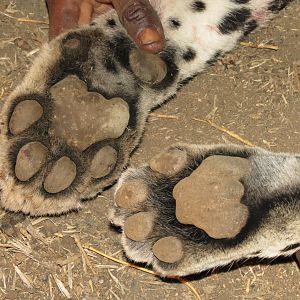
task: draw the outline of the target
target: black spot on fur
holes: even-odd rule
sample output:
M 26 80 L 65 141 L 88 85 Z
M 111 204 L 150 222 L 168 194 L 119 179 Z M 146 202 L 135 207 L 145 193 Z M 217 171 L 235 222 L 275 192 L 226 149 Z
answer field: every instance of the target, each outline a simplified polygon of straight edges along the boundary
M 113 19 L 108 19 L 106 23 L 107 26 L 111 28 L 114 28 L 116 25 L 116 21 Z
M 235 3 L 240 4 L 245 4 L 249 2 L 251 0 L 231 0 Z
M 252 21 L 246 22 L 244 29 L 244 33 L 245 37 L 247 35 L 256 29 L 258 26 L 257 22 L 254 20 L 250 20 Z
M 194 79 L 197 75 L 198 74 L 196 74 L 189 76 L 190 77 L 184 79 L 179 82 L 177 90 L 178 91 L 185 85 L 187 84 Z
M 203 12 L 201 11 L 205 10 L 206 6 L 204 2 L 200 1 L 194 1 L 191 6 L 193 11 L 198 12 Z
M 213 55 L 214 56 L 210 58 L 206 63 L 209 65 L 213 65 L 218 59 L 222 54 L 222 52 L 223 51 L 219 50 Z
M 252 253 L 249 255 L 256 256 L 258 255 L 261 254 L 261 251 L 257 251 Z
M 290 245 L 286 247 L 282 250 L 280 251 L 283 252 L 288 252 L 295 249 L 295 250 L 300 247 L 300 243 L 296 243 L 291 245 Z
M 181 23 L 178 18 L 170 18 L 169 21 L 170 27 L 174 29 L 178 29 L 181 25 Z
M 219 29 L 222 34 L 229 34 L 241 28 L 245 22 L 251 15 L 251 13 L 249 9 L 244 8 L 231 11 L 223 20 L 218 26 Z
M 272 1 L 269 5 L 268 10 L 273 11 L 271 12 L 275 12 L 278 11 L 282 9 L 289 4 L 292 0 L 276 0 Z
M 188 62 L 194 60 L 196 56 L 196 53 L 194 49 L 190 48 L 188 48 L 188 49 L 184 54 L 183 52 L 183 56 L 182 56 L 184 60 Z

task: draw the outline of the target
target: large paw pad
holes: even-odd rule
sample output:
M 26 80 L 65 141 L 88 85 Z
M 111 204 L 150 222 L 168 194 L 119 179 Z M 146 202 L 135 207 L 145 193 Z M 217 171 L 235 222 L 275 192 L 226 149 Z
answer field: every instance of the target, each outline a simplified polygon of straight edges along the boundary
M 244 194 L 244 188 L 242 184 L 239 180 L 250 172 L 250 165 L 248 160 L 236 157 L 212 156 L 204 161 L 190 176 L 180 181 L 175 187 L 173 191 L 173 196 L 176 201 L 176 216 L 179 222 L 186 224 L 191 224 L 203 230 L 210 236 L 216 239 L 229 238 L 235 237 L 245 225 L 248 218 L 249 211 L 247 207 L 240 202 Z
M 97 93 L 88 91 L 84 82 L 80 80 L 75 76 L 68 76 L 50 89 L 51 94 L 55 100 L 54 109 L 54 117 L 51 130 L 51 134 L 66 140 L 69 145 L 73 146 L 82 151 L 96 142 L 108 139 L 115 139 L 121 136 L 128 125 L 129 117 L 129 109 L 127 103 L 120 98 L 115 98 L 107 100 L 101 95 Z

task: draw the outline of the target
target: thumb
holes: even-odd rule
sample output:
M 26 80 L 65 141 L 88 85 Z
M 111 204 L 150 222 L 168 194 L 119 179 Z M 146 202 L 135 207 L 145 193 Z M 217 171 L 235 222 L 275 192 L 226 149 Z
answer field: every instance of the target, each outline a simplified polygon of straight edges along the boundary
M 151 5 L 148 0 L 111 0 L 114 7 L 118 14 L 120 20 L 133 40 L 138 46 L 140 48 L 146 51 L 155 53 L 160 51 L 163 49 L 165 41 L 164 38 L 164 34 L 161 22 L 157 14 Z

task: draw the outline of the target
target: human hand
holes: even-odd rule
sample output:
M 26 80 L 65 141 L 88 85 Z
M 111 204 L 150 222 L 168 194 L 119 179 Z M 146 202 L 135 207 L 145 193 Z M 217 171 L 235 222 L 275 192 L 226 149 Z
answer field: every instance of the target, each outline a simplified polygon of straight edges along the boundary
M 51 39 L 63 32 L 81 25 L 88 24 L 91 20 L 93 16 L 102 14 L 109 10 L 114 8 L 116 10 L 121 22 L 131 37 L 138 47 L 146 51 L 155 53 L 161 51 L 164 46 L 164 35 L 161 23 L 158 16 L 151 5 L 148 0 L 46 0 L 49 14 L 49 38 Z

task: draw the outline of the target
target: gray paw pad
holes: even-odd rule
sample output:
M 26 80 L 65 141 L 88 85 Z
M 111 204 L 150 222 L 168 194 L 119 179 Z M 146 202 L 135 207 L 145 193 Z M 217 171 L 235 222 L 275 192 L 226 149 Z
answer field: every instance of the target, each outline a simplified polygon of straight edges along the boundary
M 131 209 L 133 210 L 136 208 L 147 199 L 149 192 L 148 193 L 148 188 L 146 184 L 139 180 L 132 180 L 123 184 L 117 191 L 115 197 L 115 202 L 118 207 Z
M 150 53 L 145 52 L 138 49 L 133 49 L 129 56 L 129 60 L 131 68 L 134 74 L 142 81 L 149 84 L 153 85 L 161 82 L 165 77 L 167 73 L 167 67 L 165 63 L 158 55 Z
M 64 190 L 70 186 L 74 180 L 76 176 L 76 164 L 69 158 L 65 156 L 59 159 L 59 160 L 55 162 L 50 172 L 47 176 L 44 182 L 44 189 L 49 193 L 56 193 L 60 192 Z
M 138 213 L 133 215 L 126 219 L 124 226 L 124 232 L 127 237 L 132 240 L 137 241 L 142 241 L 148 238 L 150 235 L 153 229 L 154 223 L 154 217 L 152 213 L 148 212 L 140 212 Z
M 22 133 L 23 131 L 27 129 L 38 120 L 40 119 L 43 113 L 43 109 L 42 107 L 37 101 L 33 100 L 25 100 L 17 104 L 11 116 L 9 123 L 9 129 L 12 134 L 15 135 Z
M 121 136 L 127 127 L 129 119 L 129 111 L 128 104 L 120 98 L 115 98 L 107 100 L 100 94 L 93 92 L 88 92 L 86 84 L 75 76 L 70 75 L 52 87 L 50 91 L 55 100 L 54 105 L 54 117 L 50 133 L 65 140 L 68 144 L 82 151 L 98 141 L 102 141 L 106 139 L 115 139 Z
M 21 181 L 26 181 L 36 174 L 44 164 L 46 160 L 48 149 L 42 144 L 38 142 L 32 142 L 25 145 L 19 150 L 16 161 L 15 168 L 15 173 L 17 178 Z
M 176 201 L 176 216 L 179 222 L 186 224 L 191 224 L 203 230 L 210 236 L 216 239 L 235 237 L 245 225 L 247 221 L 249 213 L 247 206 L 240 202 L 244 194 L 244 188 L 242 184 L 239 180 L 250 173 L 250 163 L 245 159 L 236 157 L 212 156 L 203 162 L 190 176 L 183 179 L 174 187 L 173 196 Z
M 179 261 L 183 256 L 183 248 L 182 243 L 179 239 L 175 237 L 170 236 L 161 239 L 156 242 L 153 246 L 153 247 L 152 251 L 156 258 L 163 262 L 168 263 L 175 263 Z
M 92 160 L 90 168 L 91 176 L 94 178 L 101 178 L 109 174 L 113 169 L 114 168 L 117 161 L 117 151 L 113 148 L 110 146 L 105 146 L 102 148 L 97 152 Z
M 176 174 L 182 170 L 186 165 L 187 161 L 187 154 L 186 152 L 179 149 L 171 149 L 166 152 L 159 154 L 152 159 L 149 163 L 150 168 L 154 171 L 166 176 L 172 176 Z

